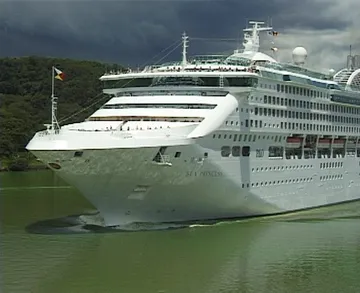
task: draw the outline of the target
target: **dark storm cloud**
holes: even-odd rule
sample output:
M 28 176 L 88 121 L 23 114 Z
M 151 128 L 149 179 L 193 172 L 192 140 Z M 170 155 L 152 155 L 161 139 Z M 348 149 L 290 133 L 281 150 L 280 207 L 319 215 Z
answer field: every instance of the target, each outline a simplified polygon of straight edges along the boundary
M 351 18 L 343 17 L 334 17 L 334 15 L 327 12 L 329 12 L 328 8 L 331 7 L 334 1 L 330 0 L 311 0 L 293 1 L 289 0 L 279 1 L 274 0 L 279 10 L 278 19 L 281 23 L 291 28 L 292 27 L 317 30 L 330 29 L 343 29 L 347 27 L 351 24 Z M 348 0 L 342 0 L 345 2 Z
M 306 27 L 312 27 L 317 29 L 333 27 L 339 28 L 346 26 L 345 22 L 330 20 L 325 17 L 321 20 L 314 16 L 316 9 L 320 9 L 321 5 L 309 0 L 304 1 L 266 0 L 256 0 L 170 1 L 97 1 L 85 0 L 11 1 L 0 0 L 0 56 L 39 55 L 92 59 L 135 65 L 141 64 L 149 59 L 161 50 L 179 39 L 184 29 L 191 37 L 218 38 L 237 38 L 246 23 L 246 19 L 267 20 L 271 15 L 274 26 L 281 27 L 291 26 Z M 221 42 L 202 42 L 193 40 L 189 50 L 192 54 L 221 52 L 234 50 L 237 46 L 236 42 L 227 43 Z M 181 49 L 179 48 L 170 57 L 180 59 Z

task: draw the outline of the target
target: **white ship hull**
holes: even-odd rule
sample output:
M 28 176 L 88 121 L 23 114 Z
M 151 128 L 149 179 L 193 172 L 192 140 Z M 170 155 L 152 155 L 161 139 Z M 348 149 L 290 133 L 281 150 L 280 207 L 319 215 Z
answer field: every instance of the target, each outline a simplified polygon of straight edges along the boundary
M 360 198 L 357 168 L 359 160 L 350 157 L 333 160 L 342 164 L 343 167 L 330 170 L 320 170 L 317 166 L 329 160 L 311 160 L 307 159 L 291 160 L 255 160 L 255 153 L 246 158 L 242 157 L 225 160 L 215 151 L 196 144 L 168 147 L 167 153 L 181 152 L 181 158 L 171 160 L 171 166 L 154 164 L 152 160 L 159 147 L 134 149 L 88 150 L 85 157 L 68 159 L 73 156 L 74 151 L 34 151 L 35 155 L 46 161 L 56 158 L 60 158 L 61 169 L 56 171 L 58 175 L 75 187 L 97 208 L 104 220 L 104 225 L 109 226 L 127 224 L 133 222 L 170 222 L 232 218 L 274 214 L 345 202 Z M 207 151 L 209 158 L 202 160 L 198 159 Z M 328 180 L 321 180 L 323 176 L 330 176 Z M 354 172 L 344 172 L 344 170 L 354 170 Z
M 183 36 L 183 62 L 145 68 L 142 72 L 113 73 L 104 74 L 100 79 L 105 85 L 104 93 L 111 95 L 110 100 L 83 122 L 59 127 L 55 116 L 56 98 L 52 99 L 52 124 L 47 130 L 36 134 L 27 147 L 36 156 L 49 165 L 63 178 L 78 189 L 100 212 L 107 226 L 126 224 L 133 222 L 173 222 L 268 215 L 313 208 L 360 199 L 360 102 L 359 95 L 360 69 L 353 70 L 353 65 L 330 78 L 333 73 L 324 74 L 304 68 L 307 53 L 305 48 L 298 47 L 292 52 L 294 64 L 281 64 L 271 57 L 259 51 L 259 31 L 269 31 L 277 36 L 271 27 L 261 27 L 261 22 L 249 22 L 253 26 L 244 30 L 244 52 L 237 50 L 228 57 L 209 56 L 196 58 L 188 62 L 186 57 L 187 37 Z

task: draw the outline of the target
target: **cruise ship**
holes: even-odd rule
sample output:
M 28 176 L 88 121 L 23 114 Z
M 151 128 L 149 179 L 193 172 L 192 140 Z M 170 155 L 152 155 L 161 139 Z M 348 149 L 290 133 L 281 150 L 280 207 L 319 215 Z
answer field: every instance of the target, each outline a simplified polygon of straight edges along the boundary
M 184 34 L 179 43 L 182 48 L 182 61 L 149 66 L 140 70 L 105 74 L 99 78 L 104 84 L 103 92 L 109 96 L 108 101 L 83 122 L 60 126 L 54 122 L 46 130 L 36 133 L 27 146 L 28 150 L 45 163 L 59 176 L 76 188 L 95 206 L 101 217 L 101 226 L 115 226 L 133 223 L 159 223 L 226 219 L 279 214 L 352 201 L 360 199 L 360 81 L 359 56 L 348 55 L 348 66 L 336 73 L 333 69 L 323 73 L 307 68 L 307 49 L 298 46 L 289 52 L 293 62 L 282 63 L 277 60 L 275 47 L 272 54 L 260 52 L 260 36 L 265 33 L 273 36 L 278 33 L 263 22 L 251 21 L 244 31 L 244 48 L 227 55 L 188 56 L 189 37 Z

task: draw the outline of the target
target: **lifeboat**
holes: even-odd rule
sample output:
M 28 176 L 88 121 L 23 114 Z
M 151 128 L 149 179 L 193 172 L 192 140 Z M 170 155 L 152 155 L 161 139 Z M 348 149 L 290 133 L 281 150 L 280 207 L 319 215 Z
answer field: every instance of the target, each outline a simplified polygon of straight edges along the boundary
M 333 148 L 344 148 L 344 146 L 345 140 L 341 139 L 335 139 L 333 142 Z
M 318 144 L 318 148 L 330 148 L 331 144 L 331 139 L 319 139 Z
M 286 141 L 286 148 L 300 148 L 301 146 L 301 145 L 303 138 L 301 137 L 288 137 Z

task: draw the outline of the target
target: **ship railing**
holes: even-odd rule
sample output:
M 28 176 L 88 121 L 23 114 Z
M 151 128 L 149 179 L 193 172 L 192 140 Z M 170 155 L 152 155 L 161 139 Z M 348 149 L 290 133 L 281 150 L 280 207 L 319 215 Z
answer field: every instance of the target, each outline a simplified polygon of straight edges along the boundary
M 135 70 L 124 72 L 105 73 L 103 76 L 116 75 L 123 75 L 134 74 L 145 73 L 168 72 L 183 72 L 181 71 L 190 72 L 245 72 L 249 71 L 250 66 L 241 65 L 219 64 L 210 63 L 208 64 L 195 64 L 197 65 L 190 64 L 190 66 L 186 68 L 171 66 L 165 66 L 160 68 L 162 69 L 156 68 L 151 68 L 140 70 Z
M 50 128 L 50 130 L 46 130 L 38 132 L 37 135 L 39 137 L 44 137 L 52 135 L 56 135 L 60 134 L 60 129 L 51 130 Z
M 38 132 L 38 136 L 41 137 L 43 137 L 51 134 L 50 133 L 48 130 L 46 130 Z
M 71 129 L 66 129 L 69 131 L 86 132 L 112 132 L 117 130 L 113 128 L 99 129 L 88 129 L 80 128 L 76 129 L 75 128 Z
M 140 139 L 145 138 L 164 138 L 169 139 L 167 138 L 178 139 L 182 139 L 187 137 L 187 133 L 182 134 L 176 133 L 178 134 L 171 134 L 167 132 L 158 132 L 154 133 L 146 132 L 143 133 L 137 132 L 136 133 L 124 131 L 115 131 L 111 134 L 117 137 L 125 139 L 136 138 Z

